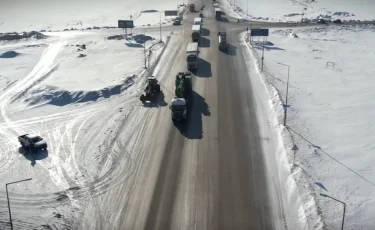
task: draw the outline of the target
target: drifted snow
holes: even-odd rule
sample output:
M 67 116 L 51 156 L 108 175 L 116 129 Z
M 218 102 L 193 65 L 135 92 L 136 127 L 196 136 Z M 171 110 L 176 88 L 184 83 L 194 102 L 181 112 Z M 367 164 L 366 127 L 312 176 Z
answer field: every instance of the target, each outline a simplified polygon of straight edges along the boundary
M 272 21 L 301 21 L 303 12 L 305 18 L 312 20 L 319 17 L 329 19 L 335 19 L 339 18 L 343 20 L 366 20 L 371 21 L 375 19 L 375 2 L 370 0 L 309 0 L 268 0 L 258 1 L 238 0 L 234 1 L 230 0 L 222 0 L 222 7 L 230 16 L 238 18 L 250 18 L 251 20 Z
M 133 1 L 111 0 L 107 1 L 95 0 L 66 0 L 62 2 L 52 0 L 39 0 L 38 2 L 13 0 L 2 0 L 0 10 L 0 32 L 9 32 L 18 31 L 16 32 L 29 31 L 31 27 L 34 30 L 53 30 L 51 31 L 75 28 L 79 29 L 97 26 L 117 26 L 117 20 L 126 20 L 133 19 L 136 27 L 140 27 L 147 24 L 156 25 L 160 22 L 160 15 L 159 10 L 162 14 L 162 21 L 165 23 L 171 20 L 163 16 L 164 10 L 177 10 L 177 5 L 184 3 L 180 0 L 179 1 L 171 0 L 159 0 L 155 1 L 143 0 Z M 158 11 L 157 13 L 151 11 Z
M 117 164 L 128 165 L 127 158 L 118 159 L 112 149 L 120 133 L 125 140 L 132 134 L 125 128 L 132 124 L 128 122 L 134 108 L 139 107 L 139 93 L 143 88 L 146 73 L 143 68 L 143 52 L 146 51 L 147 65 L 152 69 L 165 44 L 153 39 L 158 33 L 147 33 L 151 40 L 146 41 L 145 45 L 134 40 L 108 40 L 107 37 L 122 33 L 122 30 L 73 31 L 48 33 L 49 37 L 42 40 L 22 40 L 2 43 L 0 53 L 11 54 L 12 58 L 3 58 L 0 67 L 0 183 L 5 183 L 32 177 L 34 180 L 11 186 L 10 191 L 12 209 L 17 215 L 15 226 L 26 229 L 54 227 L 61 229 L 67 226 L 73 226 L 76 211 L 81 209 L 82 198 L 105 191 L 123 179 L 115 170 Z M 26 133 L 41 135 L 48 142 L 48 150 L 34 155 L 23 152 L 17 140 L 17 136 Z M 0 221 L 6 223 L 8 216 L 7 212 L 0 212 Z M 0 196 L 0 203 L 6 208 L 6 196 Z M 85 54 L 87 56 L 79 59 L 78 54 Z M 2 186 L 0 192 L 5 195 L 5 190 Z M 138 114 L 136 119 L 141 119 L 142 115 Z M 141 35 L 134 37 L 139 41 L 138 37 L 145 38 Z M 36 208 L 41 211 L 35 212 Z
M 287 67 L 276 64 L 280 62 L 291 66 L 288 102 L 288 130 L 284 131 L 283 137 L 288 156 L 291 169 L 298 186 L 299 193 L 304 202 L 305 213 L 308 219 L 309 229 L 322 229 L 324 224 L 328 230 L 340 228 L 343 208 L 341 204 L 318 195 L 324 193 L 347 203 L 345 228 L 362 230 L 373 229 L 375 225 L 373 218 L 375 211 L 375 166 L 374 146 L 375 130 L 373 126 L 373 118 L 375 114 L 375 105 L 372 100 L 375 96 L 373 88 L 375 67 L 372 63 L 375 53 L 371 50 L 375 36 L 373 26 L 338 26 L 333 28 L 317 27 L 301 29 L 293 29 L 271 30 L 268 40 L 273 44 L 271 49 L 265 49 L 265 70 L 262 74 L 268 84 L 275 86 L 274 90 L 276 97 L 273 104 L 278 115 L 279 124 L 283 121 L 283 109 L 280 101 L 285 101 L 287 73 Z M 295 143 L 299 147 L 294 160 L 292 148 Z M 260 47 L 254 46 L 257 58 L 261 57 Z M 299 35 L 298 40 L 289 36 L 291 31 Z M 334 68 L 331 63 L 326 67 L 327 62 L 334 62 Z M 326 190 L 321 187 L 319 183 L 324 186 Z M 290 140 L 288 133 L 292 136 Z

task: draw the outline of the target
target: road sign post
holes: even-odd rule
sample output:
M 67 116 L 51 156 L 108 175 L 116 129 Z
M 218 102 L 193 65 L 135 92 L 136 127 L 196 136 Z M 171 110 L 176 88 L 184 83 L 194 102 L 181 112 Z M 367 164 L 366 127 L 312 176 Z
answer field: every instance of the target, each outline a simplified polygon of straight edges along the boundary
M 331 196 L 324 194 L 320 193 L 321 196 L 329 198 L 338 202 L 342 204 L 343 204 L 343 215 L 342 219 L 341 230 L 345 229 L 344 228 L 345 217 L 346 207 L 346 203 Z
M 293 165 L 295 161 L 296 152 L 298 151 L 298 148 L 296 144 L 294 144 L 294 147 L 293 145 L 292 149 L 294 152 Z
M 263 71 L 264 63 L 264 47 L 265 37 L 269 36 L 269 29 L 250 29 L 250 39 L 251 41 L 251 37 L 255 36 L 258 37 L 258 43 L 259 41 L 259 37 L 263 37 L 262 48 L 262 56 L 261 61 L 262 59 L 261 67 L 261 71 Z
M 13 226 L 11 214 L 10 202 L 9 197 L 8 190 L 8 186 L 12 184 L 28 181 L 33 179 L 32 178 L 28 178 L 28 179 L 21 180 L 8 183 L 6 183 L 6 191 L 7 201 L 9 214 L 10 224 L 11 230 L 13 230 Z
M 133 29 L 131 28 L 134 28 L 134 24 L 133 20 L 118 20 L 118 28 L 123 28 L 125 31 L 125 39 L 127 39 L 127 29 L 129 28 Z

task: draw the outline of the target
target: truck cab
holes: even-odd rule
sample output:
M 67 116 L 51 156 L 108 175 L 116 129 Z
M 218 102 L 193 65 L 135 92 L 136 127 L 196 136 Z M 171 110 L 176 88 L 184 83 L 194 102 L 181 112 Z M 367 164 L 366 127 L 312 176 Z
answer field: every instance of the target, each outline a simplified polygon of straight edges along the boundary
M 228 49 L 228 45 L 226 37 L 227 36 L 226 32 L 218 32 L 218 39 L 219 49 L 222 50 L 226 50 Z
M 220 8 L 216 7 L 215 10 L 215 19 L 217 20 L 221 20 L 221 18 L 222 12 Z
M 198 68 L 198 57 L 196 53 L 190 53 L 192 54 L 187 54 L 187 69 L 190 70 L 197 70 Z
M 189 72 L 180 72 L 176 75 L 175 84 L 175 97 L 172 101 L 169 107 L 171 111 L 171 117 L 173 122 L 185 122 L 188 115 L 189 106 L 189 102 L 192 91 L 192 84 L 191 73 Z
M 186 120 L 187 116 L 187 101 L 183 98 L 174 98 L 176 99 L 172 99 L 172 101 L 170 105 L 171 113 L 171 117 L 172 121 L 177 122 Z
M 188 70 L 197 70 L 198 66 L 198 43 L 189 43 L 187 47 L 186 55 L 187 67 Z

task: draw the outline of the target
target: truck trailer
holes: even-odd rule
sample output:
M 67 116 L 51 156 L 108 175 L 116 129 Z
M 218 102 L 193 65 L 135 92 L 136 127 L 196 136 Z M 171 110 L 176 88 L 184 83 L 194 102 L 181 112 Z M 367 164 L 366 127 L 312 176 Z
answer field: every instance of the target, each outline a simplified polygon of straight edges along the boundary
M 192 24 L 197 25 L 202 25 L 203 21 L 201 17 L 197 17 L 199 18 L 194 18 L 194 23 Z
M 191 3 L 189 6 L 189 8 L 190 12 L 194 12 L 195 10 L 195 4 Z
M 199 44 L 201 29 L 201 25 L 193 25 L 192 28 L 192 41 L 194 42 L 198 42 Z

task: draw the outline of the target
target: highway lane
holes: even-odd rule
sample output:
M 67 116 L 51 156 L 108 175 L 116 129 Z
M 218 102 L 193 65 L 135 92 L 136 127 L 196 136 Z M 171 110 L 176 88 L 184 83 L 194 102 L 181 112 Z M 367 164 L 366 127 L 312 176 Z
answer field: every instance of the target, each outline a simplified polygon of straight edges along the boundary
M 124 184 L 117 186 L 105 193 L 93 198 L 88 204 L 80 228 L 85 229 L 225 229 L 284 229 L 281 222 L 283 214 L 273 210 L 283 210 L 270 201 L 268 191 L 268 179 L 264 164 L 251 90 L 251 83 L 242 54 L 239 50 L 238 32 L 231 33 L 225 23 L 219 23 L 211 17 L 204 20 L 203 35 L 201 42 L 199 68 L 193 82 L 192 108 L 189 121 L 186 127 L 174 126 L 170 119 L 170 111 L 166 105 L 155 108 L 136 108 L 135 113 L 144 115 L 135 120 L 134 140 L 136 144 L 134 148 L 120 148 L 130 142 L 119 144 L 119 150 L 134 153 L 131 170 L 123 175 L 129 178 Z M 164 100 L 169 103 L 173 96 L 175 73 L 186 70 L 185 52 L 187 44 L 191 38 L 191 23 L 197 14 L 187 13 L 183 30 L 177 35 L 172 36 L 171 42 L 155 74 L 163 86 Z M 218 50 L 217 35 L 218 30 L 225 30 L 229 33 L 230 51 L 226 54 Z
M 269 191 L 269 179 L 266 172 L 253 99 L 250 80 L 243 56 L 239 49 L 238 33 L 229 33 L 230 51 L 226 54 L 218 51 L 217 36 L 218 29 L 227 30 L 223 25 L 210 18 L 204 21 L 203 37 L 201 41 L 199 69 L 194 80 L 193 107 L 188 125 L 185 129 L 178 127 L 170 131 L 163 158 L 146 223 L 145 229 L 284 229 L 282 208 L 271 202 Z

